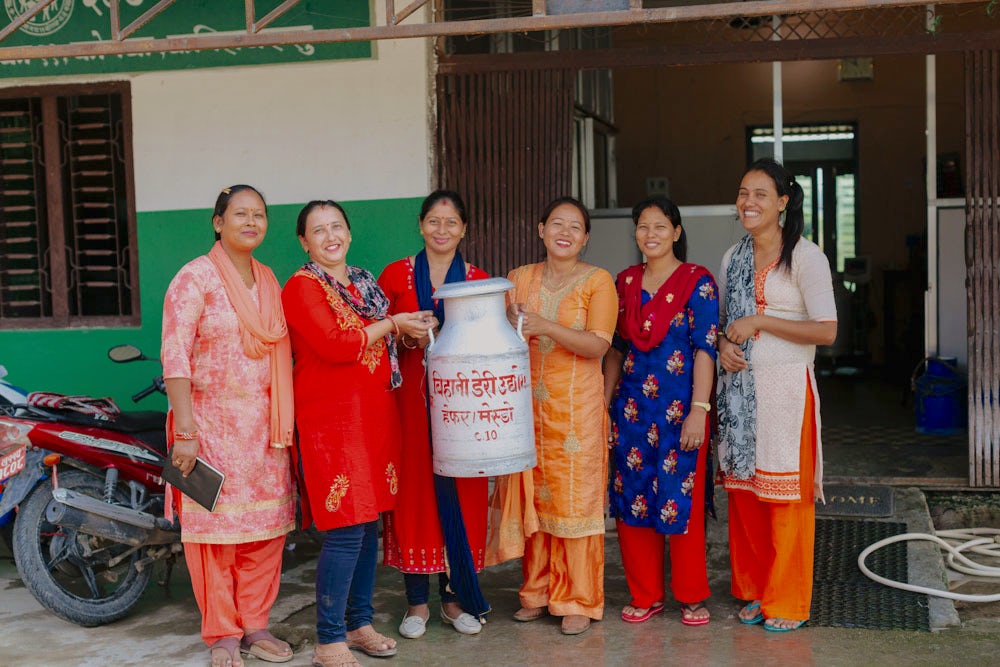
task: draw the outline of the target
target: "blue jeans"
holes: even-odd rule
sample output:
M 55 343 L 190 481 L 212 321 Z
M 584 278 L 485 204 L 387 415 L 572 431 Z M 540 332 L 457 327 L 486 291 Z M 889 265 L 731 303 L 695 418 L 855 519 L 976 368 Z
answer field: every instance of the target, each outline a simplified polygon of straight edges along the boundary
M 317 631 L 319 644 L 327 644 L 347 641 L 345 633 L 371 624 L 374 612 L 372 600 L 378 551 L 378 539 L 377 520 L 366 523 L 348 526 L 327 531 L 318 562 L 316 587 L 317 607 Z
M 416 606 L 428 603 L 430 592 L 429 575 L 425 574 L 403 573 L 407 599 L 409 606 Z M 457 595 L 447 590 L 449 579 L 446 573 L 442 572 L 438 574 L 439 593 L 442 604 L 458 601 Z

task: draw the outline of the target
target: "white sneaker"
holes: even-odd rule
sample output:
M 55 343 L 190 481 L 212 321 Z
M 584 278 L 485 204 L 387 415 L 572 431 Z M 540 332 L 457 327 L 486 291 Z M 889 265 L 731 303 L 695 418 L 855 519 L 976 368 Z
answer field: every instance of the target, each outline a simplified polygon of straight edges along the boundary
M 462 634 L 469 635 L 478 634 L 482 628 L 482 624 L 470 614 L 463 612 L 456 618 L 452 618 L 447 615 L 443 608 L 440 610 L 440 617 L 445 624 L 452 625 L 456 631 Z
M 404 617 L 399 627 L 399 634 L 405 638 L 415 639 L 424 635 L 426 631 L 426 620 L 416 615 Z

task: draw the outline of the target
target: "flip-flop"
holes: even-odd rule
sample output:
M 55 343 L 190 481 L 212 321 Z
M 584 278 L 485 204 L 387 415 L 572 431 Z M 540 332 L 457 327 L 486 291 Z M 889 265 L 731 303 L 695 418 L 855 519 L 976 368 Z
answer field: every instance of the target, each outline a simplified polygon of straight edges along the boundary
M 738 617 L 740 622 L 747 625 L 755 625 L 764 622 L 764 615 L 762 611 L 760 611 L 760 601 L 755 601 L 747 604 L 744 609 L 751 612 L 757 610 L 759 611 L 755 616 L 749 619 L 744 618 L 741 616 Z
M 220 649 L 227 651 L 229 655 L 229 664 L 235 667 L 242 667 L 244 664 L 240 656 L 240 640 L 235 637 L 228 637 L 217 640 L 210 648 L 210 657 L 213 650 Z
M 658 603 L 651 606 L 642 615 L 627 615 L 623 609 L 621 617 L 624 622 L 633 623 L 642 623 L 648 620 L 653 616 L 664 611 L 664 606 L 662 603 Z
M 701 626 L 710 623 L 710 616 L 702 618 L 694 617 L 690 618 L 684 614 L 692 614 L 703 609 L 708 610 L 703 602 L 698 602 L 694 603 L 681 603 L 681 622 L 687 626 Z
M 782 633 L 794 631 L 800 628 L 807 623 L 808 619 L 795 621 L 793 626 L 787 627 L 780 627 L 773 625 L 765 624 L 764 628 L 766 631 Z M 778 621 L 789 620 L 789 619 L 775 618 L 770 620 Z
M 245 635 L 240 642 L 240 649 L 242 653 L 251 655 L 266 662 L 281 663 L 287 662 L 293 659 L 294 653 L 291 651 L 287 654 L 273 652 L 263 647 L 257 645 L 259 642 L 268 641 L 276 645 L 286 643 L 273 636 L 267 629 L 261 629 Z

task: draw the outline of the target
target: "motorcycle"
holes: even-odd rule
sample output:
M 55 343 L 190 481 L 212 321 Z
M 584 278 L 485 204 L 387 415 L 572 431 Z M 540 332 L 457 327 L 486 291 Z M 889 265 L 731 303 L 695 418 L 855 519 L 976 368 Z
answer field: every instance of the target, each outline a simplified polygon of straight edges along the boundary
M 154 562 L 166 562 L 165 584 L 182 549 L 179 524 L 163 518 L 164 490 L 162 472 L 167 453 L 164 412 L 152 411 L 120 412 L 110 399 L 30 394 L 5 381 L 0 373 L 0 526 L 7 522 L 15 563 L 24 583 L 39 603 L 61 618 L 89 628 L 124 618 L 139 600 L 151 578 Z M 110 360 L 120 363 L 149 359 L 135 346 L 123 345 L 109 349 Z M 136 402 L 156 391 L 166 393 L 162 375 L 131 398 Z

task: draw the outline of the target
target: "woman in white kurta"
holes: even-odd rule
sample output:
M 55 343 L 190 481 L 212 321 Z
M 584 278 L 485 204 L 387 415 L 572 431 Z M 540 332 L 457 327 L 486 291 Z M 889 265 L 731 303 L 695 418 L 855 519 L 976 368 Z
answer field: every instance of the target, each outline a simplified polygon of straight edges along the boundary
M 781 633 L 796 629 L 808 619 L 812 587 L 815 494 L 822 498 L 822 461 L 819 408 L 813 365 L 816 344 L 831 344 L 836 336 L 836 316 L 829 263 L 821 249 L 801 236 L 803 228 L 803 191 L 783 167 L 772 159 L 761 160 L 752 165 L 741 181 L 736 212 L 749 234 L 726 253 L 720 274 L 721 318 L 719 404 L 719 457 L 729 498 L 729 524 L 734 596 L 749 601 L 738 616 L 747 625 L 766 621 L 765 629 Z

